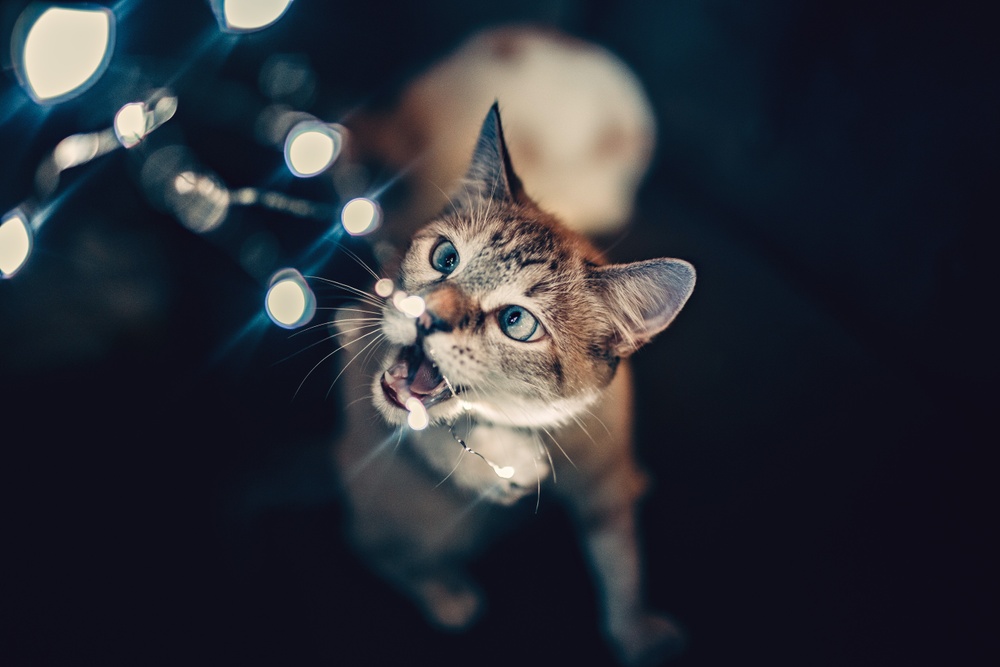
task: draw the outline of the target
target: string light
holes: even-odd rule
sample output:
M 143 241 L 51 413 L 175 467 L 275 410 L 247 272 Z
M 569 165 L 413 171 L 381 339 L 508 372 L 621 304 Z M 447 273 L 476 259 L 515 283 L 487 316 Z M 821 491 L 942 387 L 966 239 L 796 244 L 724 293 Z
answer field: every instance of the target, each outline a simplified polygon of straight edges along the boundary
M 409 413 L 407 417 L 407 423 L 410 428 L 414 430 L 424 430 L 429 424 L 429 417 L 426 408 L 418 398 L 414 397 L 410 397 L 405 401 L 405 406 Z
M 330 167 L 339 155 L 343 136 L 335 126 L 318 121 L 312 120 L 298 123 L 288 133 L 284 146 L 285 161 L 289 169 L 294 175 L 304 178 L 318 175 Z
M 138 143 L 146 136 L 149 123 L 148 110 L 143 102 L 134 102 L 122 106 L 116 114 L 113 127 L 118 140 L 123 147 L 130 148 Z
M 282 17 L 291 4 L 293 0 L 210 0 L 210 4 L 222 30 L 231 33 L 242 33 L 260 30 L 272 25 Z
M 10 278 L 22 268 L 31 252 L 33 243 L 33 234 L 26 216 L 20 209 L 14 209 L 3 216 L 0 220 L 0 278 Z
M 93 85 L 106 69 L 110 60 L 115 39 L 115 18 L 110 9 L 94 5 L 50 6 L 35 3 L 24 10 L 15 24 L 11 45 L 14 69 L 20 83 L 36 103 L 48 104 L 60 102 L 80 94 Z
M 272 321 L 282 328 L 293 329 L 300 327 L 311 321 L 316 311 L 316 297 L 300 272 L 292 268 L 286 268 L 275 273 L 270 280 L 270 285 L 265 298 L 265 310 Z
M 376 202 L 367 198 L 361 197 L 350 200 L 346 203 L 341 213 L 341 221 L 344 228 L 348 233 L 354 236 L 364 235 L 376 230 L 381 221 L 381 210 Z

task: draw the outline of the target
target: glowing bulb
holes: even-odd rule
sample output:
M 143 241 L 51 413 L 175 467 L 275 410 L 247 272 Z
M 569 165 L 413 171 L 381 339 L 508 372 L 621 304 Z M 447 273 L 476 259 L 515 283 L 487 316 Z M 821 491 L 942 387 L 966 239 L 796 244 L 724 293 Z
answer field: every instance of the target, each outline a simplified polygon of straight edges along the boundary
M 109 8 L 90 5 L 43 8 L 39 5 L 32 5 L 21 14 L 16 25 L 11 45 L 15 60 L 15 70 L 21 83 L 36 102 L 51 103 L 61 101 L 82 93 L 96 81 L 107 67 L 113 48 L 115 32 L 115 17 Z
M 116 114 L 114 121 L 114 128 L 116 136 L 123 147 L 130 148 L 140 142 L 147 135 L 149 124 L 149 117 L 146 105 L 140 102 L 124 104 Z
M 394 287 L 393 281 L 388 278 L 382 278 L 375 283 L 374 290 L 378 296 L 385 298 L 390 296 L 392 294 Z
M 401 299 L 396 305 L 399 310 L 409 317 L 416 318 L 423 314 L 426 309 L 425 302 L 420 296 L 414 295 L 410 295 Z
M 410 397 L 405 401 L 405 406 L 409 413 L 407 417 L 407 423 L 412 430 L 424 430 L 429 424 L 429 417 L 426 408 L 420 400 L 414 397 Z
M 58 143 L 53 152 L 53 160 L 58 170 L 62 171 L 88 162 L 97 156 L 100 148 L 100 141 L 96 133 L 75 134 L 65 138 Z
M 500 477 L 504 479 L 509 479 L 513 476 L 515 472 L 513 467 L 509 466 L 499 467 L 494 464 L 494 470 L 496 474 Z
M 346 203 L 341 214 L 342 223 L 346 231 L 354 236 L 367 234 L 375 230 L 381 221 L 381 211 L 376 202 L 366 198 L 355 198 Z
M 326 124 L 316 121 L 303 121 L 294 126 L 287 135 L 284 148 L 286 164 L 295 175 L 301 177 L 311 177 L 323 172 L 336 160 L 341 148 L 341 135 L 337 130 Z
M 272 276 L 270 285 L 265 300 L 265 308 L 268 315 L 273 322 L 279 326 L 288 329 L 298 328 L 309 322 L 315 314 L 316 308 L 315 296 L 303 277 L 297 270 L 288 268 L 279 271 Z
M 0 277 L 7 278 L 12 276 L 24 265 L 32 249 L 32 234 L 30 226 L 27 220 L 17 209 L 5 215 L 0 223 Z
M 212 7 L 223 30 L 232 33 L 249 32 L 265 28 L 276 22 L 287 10 L 293 0 L 211 0 Z

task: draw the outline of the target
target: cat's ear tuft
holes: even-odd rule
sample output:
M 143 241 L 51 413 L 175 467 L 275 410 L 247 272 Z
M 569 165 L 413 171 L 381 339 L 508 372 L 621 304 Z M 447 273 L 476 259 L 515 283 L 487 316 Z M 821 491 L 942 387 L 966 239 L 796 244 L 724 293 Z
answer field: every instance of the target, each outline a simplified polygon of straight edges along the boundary
M 500 116 L 498 102 L 494 102 L 483 122 L 470 165 L 465 177 L 466 183 L 477 188 L 485 198 L 498 200 L 523 201 L 526 197 L 521 181 L 513 169 L 504 137 Z
M 610 344 L 612 351 L 616 356 L 627 357 L 637 350 L 670 324 L 682 308 L 692 293 L 696 279 L 694 267 L 688 262 L 678 259 L 662 258 L 626 264 L 618 264 L 599 267 L 595 272 L 596 280 L 616 329 Z

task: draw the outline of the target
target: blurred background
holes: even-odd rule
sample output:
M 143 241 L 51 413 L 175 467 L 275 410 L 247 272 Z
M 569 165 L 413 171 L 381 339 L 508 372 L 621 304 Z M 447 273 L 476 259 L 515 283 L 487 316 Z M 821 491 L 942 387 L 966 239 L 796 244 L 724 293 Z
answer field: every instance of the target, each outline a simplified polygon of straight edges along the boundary
M 10 211 L 36 193 L 36 172 L 62 138 L 107 129 L 120 106 L 166 86 L 177 98 L 177 112 L 135 149 L 119 149 L 62 172 L 23 269 L 0 282 L 0 473 L 2 480 L 2 652 L 4 664 L 406 664 L 612 664 L 599 633 L 594 591 L 567 517 L 552 501 L 474 565 L 491 603 L 479 626 L 461 636 L 438 633 L 345 547 L 327 451 L 339 414 L 323 330 L 292 334 L 262 316 L 267 275 L 245 267 L 313 263 L 323 275 L 367 287 L 369 280 L 345 253 L 322 244 L 330 222 L 255 206 L 233 207 L 221 228 L 198 234 L 150 198 L 137 157 L 176 141 L 232 190 L 251 186 L 335 208 L 341 203 L 329 180 L 295 179 L 258 127 L 261 111 L 277 102 L 333 123 L 378 103 L 476 29 L 515 21 L 549 25 L 606 46 L 636 70 L 656 110 L 659 140 L 633 223 L 608 252 L 616 260 L 675 255 L 698 267 L 699 285 L 677 323 L 638 356 L 638 453 L 656 481 L 642 512 L 650 603 L 678 618 L 692 639 L 678 666 L 745 664 L 794 665 L 995 664 L 996 588 L 988 545 L 996 538 L 993 449 L 998 370 L 994 249 L 1000 100 L 995 25 L 967 7 L 895 2 L 756 0 L 425 2 L 296 0 L 277 23 L 256 33 L 222 34 L 207 1 L 115 3 L 116 42 L 108 70 L 89 91 L 59 104 L 36 105 L 21 88 L 9 57 L 0 81 L 0 212 Z M 25 2 L 2 6 L 3 51 Z M 345 244 L 361 257 L 372 254 L 361 237 Z M 340 294 L 316 289 L 321 309 Z

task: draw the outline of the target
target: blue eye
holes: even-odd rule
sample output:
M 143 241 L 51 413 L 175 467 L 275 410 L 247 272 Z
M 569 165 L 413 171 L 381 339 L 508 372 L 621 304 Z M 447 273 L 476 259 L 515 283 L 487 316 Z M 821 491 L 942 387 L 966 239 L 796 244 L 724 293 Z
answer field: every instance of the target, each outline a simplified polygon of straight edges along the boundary
M 530 312 L 521 306 L 512 305 L 502 308 L 497 315 L 500 328 L 505 335 L 517 341 L 528 342 L 541 338 L 544 333 L 544 329 Z
M 444 274 L 450 274 L 456 269 L 459 263 L 459 255 L 453 244 L 446 239 L 442 239 L 432 250 L 430 261 L 433 268 Z

